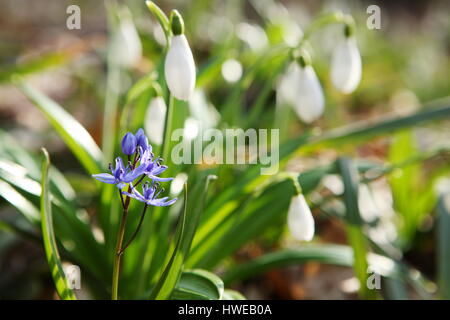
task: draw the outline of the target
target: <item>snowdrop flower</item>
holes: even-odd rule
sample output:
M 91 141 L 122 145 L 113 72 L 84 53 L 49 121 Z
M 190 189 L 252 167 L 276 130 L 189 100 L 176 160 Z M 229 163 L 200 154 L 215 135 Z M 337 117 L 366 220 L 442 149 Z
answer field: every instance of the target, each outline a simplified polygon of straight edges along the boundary
M 165 61 L 165 78 L 170 91 L 174 97 L 180 100 L 188 100 L 195 87 L 196 75 L 195 64 L 192 53 L 187 40 L 184 34 L 184 24 L 181 16 L 175 9 L 171 15 L 171 23 L 173 35 Z
M 359 84 L 361 78 L 362 68 L 361 58 L 355 38 L 351 34 L 349 27 L 346 25 L 346 36 L 336 47 L 332 56 L 331 69 L 331 80 L 335 88 L 342 92 L 347 94 L 353 92 Z
M 322 88 L 317 76 L 308 59 L 304 54 L 299 61 L 299 66 L 297 65 L 296 77 L 297 79 L 297 98 L 295 103 L 293 106 L 295 111 L 300 118 L 302 120 L 307 123 L 311 123 L 320 117 L 324 111 L 324 97 Z
M 358 205 L 361 216 L 365 221 L 369 223 L 375 221 L 379 216 L 379 210 L 377 206 L 369 188 L 366 184 L 360 184 L 358 190 Z
M 302 193 L 293 196 L 289 207 L 288 214 L 288 227 L 290 232 L 295 239 L 300 240 L 308 241 L 312 240 L 315 231 L 314 220 L 310 209 Z
M 320 117 L 324 111 L 324 98 L 322 88 L 314 70 L 310 64 L 309 58 L 304 52 L 298 63 L 294 62 L 288 67 L 287 71 L 280 81 L 277 88 L 277 102 L 281 104 L 286 104 L 290 105 L 301 120 L 307 123 L 311 123 Z
M 288 67 L 286 72 L 281 77 L 278 83 L 276 91 L 277 97 L 277 103 L 280 103 L 282 105 L 286 104 L 287 105 L 292 106 L 296 103 L 297 97 L 297 90 L 298 82 L 297 84 L 298 76 L 298 67 L 297 63 L 293 62 Z
M 165 115 L 166 115 L 167 107 L 164 100 L 160 95 L 152 99 L 147 109 L 145 116 L 145 129 L 148 134 L 148 139 L 152 142 L 158 145 L 161 145 L 163 140 Z
M 112 58 L 115 63 L 123 67 L 131 67 L 135 65 L 140 61 L 142 54 L 142 47 L 140 39 L 138 33 L 134 24 L 131 18 L 130 12 L 124 11 L 120 21 L 117 29 L 112 39 L 111 46 Z

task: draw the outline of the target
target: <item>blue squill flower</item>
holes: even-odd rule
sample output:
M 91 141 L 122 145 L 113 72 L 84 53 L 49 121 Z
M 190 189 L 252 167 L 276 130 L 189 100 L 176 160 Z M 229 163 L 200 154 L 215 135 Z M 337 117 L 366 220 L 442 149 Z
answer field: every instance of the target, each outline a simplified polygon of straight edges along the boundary
M 147 149 L 142 155 L 141 160 L 141 164 L 145 164 L 145 170 L 144 174 L 146 174 L 149 178 L 154 180 L 163 182 L 172 180 L 174 178 L 163 178 L 157 176 L 161 174 L 161 173 L 165 171 L 168 167 L 164 165 L 161 165 L 160 162 L 162 159 L 158 158 L 153 160 L 153 154 L 151 151 L 151 149 Z
M 115 184 L 119 189 L 123 189 L 127 183 L 129 183 L 133 181 L 146 172 L 146 166 L 138 166 L 136 169 L 132 170 L 129 166 L 125 167 L 121 158 L 117 157 L 115 161 L 116 164 L 114 168 L 110 163 L 109 169 L 110 168 L 112 174 L 106 173 L 95 174 L 91 176 L 102 182 L 110 184 Z
M 137 141 L 137 146 L 141 147 L 142 152 L 146 151 L 146 150 L 150 149 L 150 153 L 152 151 L 152 147 L 153 146 L 149 145 L 147 136 L 145 134 L 143 129 L 141 128 L 136 132 L 135 136 Z
M 130 132 L 126 133 L 121 142 L 122 152 L 126 155 L 131 155 L 134 153 L 135 153 L 137 145 L 137 140 L 135 136 Z
M 122 191 L 122 193 L 130 197 L 145 203 L 148 205 L 157 206 L 168 206 L 174 203 L 178 198 L 169 199 L 169 197 L 157 198 L 158 196 L 164 189 L 158 189 L 158 184 L 151 185 L 147 182 L 148 183 L 143 184 L 142 188 L 143 194 L 139 193 L 133 186 L 132 193 L 127 193 L 129 192 Z

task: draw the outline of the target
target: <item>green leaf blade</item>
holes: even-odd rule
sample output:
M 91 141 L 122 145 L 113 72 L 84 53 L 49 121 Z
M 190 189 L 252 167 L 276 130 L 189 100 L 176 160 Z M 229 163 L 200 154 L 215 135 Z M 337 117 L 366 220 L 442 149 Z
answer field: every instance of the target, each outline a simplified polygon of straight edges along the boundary
M 91 136 L 83 126 L 58 104 L 42 93 L 21 80 L 17 80 L 18 86 L 21 90 L 44 114 L 48 120 L 58 133 L 69 148 L 88 172 L 92 174 L 101 172 L 102 154 L 99 148 Z
M 53 226 L 51 206 L 49 182 L 49 175 L 50 159 L 47 152 L 44 148 L 43 151 L 45 158 L 42 167 L 42 181 L 41 210 L 41 218 L 44 247 L 51 272 L 59 297 L 63 300 L 76 300 L 76 296 L 68 284 L 61 262 L 56 242 Z

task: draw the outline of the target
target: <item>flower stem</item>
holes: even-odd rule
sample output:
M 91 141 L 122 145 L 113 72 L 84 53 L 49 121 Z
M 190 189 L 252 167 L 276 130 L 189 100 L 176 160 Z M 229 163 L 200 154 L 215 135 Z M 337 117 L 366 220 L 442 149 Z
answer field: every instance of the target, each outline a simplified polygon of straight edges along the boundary
M 112 283 L 112 297 L 111 295 L 112 300 L 118 300 L 118 287 L 120 271 L 120 265 L 122 253 L 121 250 L 124 237 L 125 228 L 126 220 L 128 213 L 128 209 L 124 208 L 118 234 L 114 258 L 113 272 Z
M 168 106 L 167 111 L 165 117 L 164 129 L 164 133 L 162 147 L 161 153 L 164 160 L 165 161 L 169 161 L 170 145 L 170 137 L 172 130 L 173 107 L 174 103 L 174 99 L 171 93 L 169 93 L 168 102 Z
M 121 256 L 134 239 L 138 233 L 143 222 L 148 205 L 146 204 L 145 203 L 144 207 L 140 220 L 136 229 L 126 244 L 120 249 L 119 253 Z
M 120 190 L 119 191 L 123 208 L 123 212 L 117 238 L 116 246 L 114 254 L 113 272 L 112 281 L 112 293 L 111 297 L 113 301 L 118 299 L 118 286 L 119 282 L 120 270 L 121 257 L 123 253 L 122 246 L 123 241 L 124 237 L 126 223 L 126 219 L 128 214 L 128 209 L 130 202 L 131 198 L 127 196 L 124 202 L 123 196 Z M 131 190 L 131 186 L 129 186 L 128 191 L 130 194 Z
M 321 16 L 314 21 L 306 30 L 300 43 L 300 45 L 302 45 L 304 41 L 308 40 L 313 33 L 319 29 L 322 28 L 331 24 L 340 23 L 352 23 L 353 19 L 350 15 L 346 15 L 341 12 L 337 11 L 339 12 L 335 12 Z

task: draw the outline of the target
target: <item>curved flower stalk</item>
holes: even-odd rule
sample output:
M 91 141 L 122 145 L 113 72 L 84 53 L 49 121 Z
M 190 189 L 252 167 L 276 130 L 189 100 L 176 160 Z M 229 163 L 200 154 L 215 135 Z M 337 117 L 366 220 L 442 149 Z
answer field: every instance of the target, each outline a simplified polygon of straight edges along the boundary
M 159 181 L 168 181 L 173 178 L 162 178 L 158 176 L 168 168 L 161 164 L 162 159 L 158 158 L 155 159 L 152 151 L 152 147 L 148 142 L 148 138 L 144 133 L 143 129 L 139 129 L 135 134 L 129 132 L 125 134 L 121 142 L 122 152 L 128 157 L 128 165 L 125 166 L 121 157 L 117 157 L 115 168 L 110 163 L 110 169 L 112 174 L 106 173 L 95 174 L 93 177 L 98 180 L 105 183 L 118 185 L 123 212 L 118 234 L 114 258 L 113 276 L 112 283 L 112 299 L 118 299 L 118 285 L 121 257 L 126 249 L 134 239 L 138 232 L 142 224 L 148 206 L 168 206 L 173 204 L 178 199 L 174 198 L 169 200 L 169 197 L 158 198 L 159 194 L 163 192 L 163 189 L 158 189 L 159 185 Z M 144 206 L 139 224 L 127 243 L 123 246 L 124 235 L 125 233 L 126 220 L 131 199 L 135 199 L 144 203 Z M 143 181 L 146 176 L 152 180 L 143 183 L 143 194 L 139 193 L 135 188 Z M 128 184 L 128 191 L 123 190 Z
M 350 27 L 346 26 L 345 38 L 337 45 L 332 56 L 331 69 L 331 79 L 333 86 L 343 93 L 347 94 L 353 92 L 357 87 L 361 79 L 362 67 L 361 57 L 357 45 L 356 40 L 352 34 Z
M 175 9 L 171 15 L 171 23 L 173 36 L 170 42 L 169 48 L 166 56 L 164 69 L 165 73 L 165 78 L 170 91 L 175 98 L 187 101 L 195 88 L 196 74 L 195 64 L 193 56 L 187 40 L 184 34 L 184 24 L 181 16 Z

